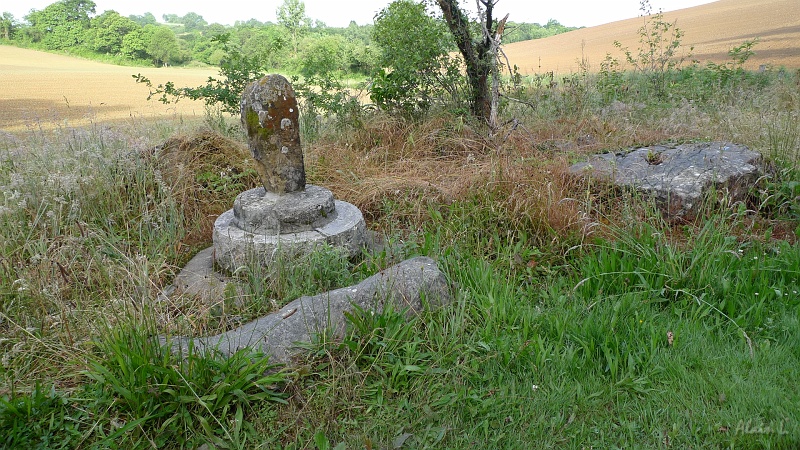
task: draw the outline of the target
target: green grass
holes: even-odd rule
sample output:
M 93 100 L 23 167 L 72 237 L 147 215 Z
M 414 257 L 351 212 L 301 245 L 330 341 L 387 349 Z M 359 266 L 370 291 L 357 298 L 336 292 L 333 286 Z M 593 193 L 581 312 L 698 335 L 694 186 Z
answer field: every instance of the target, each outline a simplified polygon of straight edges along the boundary
M 528 86 L 540 107 L 499 151 L 477 138 L 481 127 L 454 116 L 447 144 L 468 151 L 476 176 L 434 201 L 400 185 L 366 211 L 388 234 L 383 251 L 352 261 L 332 249 L 322 249 L 300 261 L 281 261 L 267 268 L 251 265 L 238 272 L 247 304 L 223 300 L 210 306 L 189 298 L 165 302 L 157 299 L 197 245 L 184 243 L 194 224 L 147 150 L 183 130 L 181 124 L 132 125 L 129 131 L 99 126 L 0 137 L 0 448 L 235 448 L 336 449 L 375 448 L 798 448 L 800 438 L 800 263 L 798 185 L 796 78 L 769 78 L 739 101 L 730 89 L 677 73 L 676 95 L 700 91 L 705 101 L 692 107 L 677 99 L 622 98 L 645 106 L 614 114 L 590 77 L 560 88 Z M 378 315 L 362 310 L 351 315 L 348 336 L 337 341 L 320 336 L 294 368 L 277 368 L 260 355 L 242 352 L 225 359 L 216 354 L 171 355 L 158 335 L 213 333 L 267 312 L 294 298 L 354 283 L 415 254 L 435 257 L 453 286 L 454 302 L 411 319 L 390 308 Z M 776 171 L 760 181 L 745 204 L 709 203 L 695 223 L 668 225 L 640 198 L 562 181 L 558 167 L 589 152 L 634 145 L 667 136 L 674 141 L 729 137 L 770 155 Z M 326 184 L 344 171 L 357 184 L 376 138 L 361 130 L 368 142 L 350 146 L 355 136 L 325 135 L 305 151 L 321 166 L 310 173 L 315 184 Z M 338 168 L 315 153 L 333 147 L 351 147 L 349 167 Z M 435 137 L 420 131 L 414 146 L 439 145 Z M 432 148 L 441 160 L 465 156 Z M 388 143 L 395 138 L 386 124 L 379 139 Z M 504 114 L 517 117 L 522 106 L 506 105 Z M 381 163 L 392 177 L 393 160 L 384 157 Z M 361 117 L 363 127 L 380 118 Z M 599 143 L 585 144 L 587 132 Z
M 588 443 L 601 448 L 661 448 L 668 442 L 677 448 L 707 448 L 792 448 L 800 438 L 796 405 L 800 399 L 793 386 L 797 381 L 800 296 L 792 292 L 777 298 L 776 285 L 798 290 L 798 247 L 781 244 L 773 258 L 757 249 L 732 257 L 742 265 L 729 268 L 732 274 L 752 273 L 756 254 L 763 270 L 775 265 L 788 269 L 777 277 L 757 277 L 735 295 L 754 307 L 728 320 L 708 300 L 697 302 L 704 289 L 685 286 L 681 296 L 620 280 L 610 276 L 623 272 L 638 284 L 636 270 L 622 270 L 631 251 L 606 242 L 600 251 L 587 253 L 573 261 L 574 275 L 549 277 L 524 285 L 502 260 L 458 255 L 460 248 L 436 249 L 446 270 L 459 291 L 457 303 L 412 323 L 393 313 L 353 319 L 353 336 L 310 362 L 310 385 L 317 398 L 301 405 L 321 415 L 320 419 L 304 418 L 299 439 L 309 441 L 320 423 L 327 423 L 326 436 L 332 442 L 348 442 L 348 448 L 364 448 L 366 442 L 385 445 L 399 439 L 409 448 L 465 448 L 475 446 L 501 448 L 580 448 Z M 674 263 L 704 282 L 706 265 L 687 259 L 641 270 L 670 272 Z M 646 241 L 637 244 L 636 251 L 660 248 Z M 764 303 L 751 295 L 758 291 L 772 295 Z M 594 274 L 599 281 L 595 287 L 580 281 Z M 431 227 L 447 228 L 447 223 L 433 223 Z M 719 255 L 711 253 L 701 258 L 712 260 Z

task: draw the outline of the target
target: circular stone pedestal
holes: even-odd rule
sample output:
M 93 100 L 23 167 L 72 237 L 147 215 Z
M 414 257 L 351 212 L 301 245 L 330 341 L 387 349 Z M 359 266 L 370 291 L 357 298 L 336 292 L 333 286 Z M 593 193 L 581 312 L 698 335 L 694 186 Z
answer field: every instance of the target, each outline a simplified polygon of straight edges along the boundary
M 360 210 L 350 203 L 334 200 L 329 190 L 308 184 L 305 190 L 284 194 L 269 193 L 262 187 L 243 192 L 237 198 L 232 209 L 219 216 L 214 225 L 213 237 L 216 264 L 233 273 L 237 268 L 250 263 L 270 264 L 280 252 L 291 255 L 311 252 L 317 245 L 325 243 L 346 249 L 351 256 L 359 255 L 366 242 L 366 227 Z

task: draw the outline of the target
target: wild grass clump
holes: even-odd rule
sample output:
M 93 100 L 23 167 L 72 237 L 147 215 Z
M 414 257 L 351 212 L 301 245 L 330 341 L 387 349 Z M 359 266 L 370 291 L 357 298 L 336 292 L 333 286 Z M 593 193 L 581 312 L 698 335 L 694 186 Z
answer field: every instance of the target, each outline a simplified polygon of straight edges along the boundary
M 421 230 L 433 214 L 443 214 L 449 204 L 470 204 L 478 208 L 491 208 L 504 229 L 524 229 L 544 241 L 559 233 L 580 228 L 577 210 L 572 202 L 564 201 L 573 182 L 566 176 L 567 158 L 546 147 L 531 146 L 525 134 L 513 135 L 501 142 L 487 138 L 479 125 L 462 118 L 444 113 L 418 125 L 380 114 L 365 123 L 363 131 L 321 142 L 311 149 L 308 157 L 312 180 L 323 179 L 336 195 L 358 206 L 374 226 L 390 233 L 398 226 L 405 230 Z
M 239 192 L 255 184 L 241 137 L 182 128 L 132 126 L 127 130 L 100 126 L 0 136 L 0 350 L 0 434 L 6 447 L 154 447 L 423 448 L 676 447 L 794 448 L 800 440 L 797 387 L 800 361 L 800 253 L 798 244 L 796 75 L 774 72 L 730 78 L 736 82 L 705 83 L 706 68 L 666 73 L 663 96 L 642 96 L 647 78 L 621 76 L 618 93 L 588 72 L 561 80 L 544 76 L 521 81 L 514 99 L 503 98 L 504 129 L 490 136 L 486 126 L 452 111 L 435 111 L 424 120 L 405 120 L 378 112 L 353 111 L 353 123 L 323 133 L 305 147 L 309 182 L 331 188 L 337 197 L 356 204 L 385 239 L 382 249 L 354 260 L 326 247 L 301 259 L 278 259 L 273 265 L 244 265 L 221 298 L 202 304 L 197 298 L 163 296 L 178 269 L 199 247 L 209 244 L 208 226 Z M 353 313 L 348 334 L 338 341 L 321 334 L 294 368 L 279 371 L 260 355 L 244 353 L 225 359 L 213 354 L 173 355 L 157 336 L 213 334 L 274 310 L 294 298 L 352 284 L 400 260 L 420 254 L 435 258 L 452 284 L 454 303 L 412 318 L 397 311 Z M 748 202 L 731 204 L 723 196 L 709 198 L 695 221 L 676 224 L 663 219 L 647 197 L 570 178 L 567 167 L 590 154 L 664 142 L 686 142 L 702 139 L 735 140 L 769 156 L 773 168 L 755 187 Z
M 5 140 L 2 147 L 0 181 L 4 195 L 0 224 L 2 264 L 2 315 L 4 366 L 12 380 L 25 380 L 42 370 L 56 378 L 67 369 L 70 357 L 80 352 L 96 325 L 96 319 L 106 313 L 123 311 L 150 298 L 169 277 L 170 265 L 180 257 L 179 243 L 184 234 L 183 222 L 178 205 L 159 182 L 152 167 L 138 155 L 138 139 L 115 130 L 98 126 L 87 129 L 64 129 Z
M 165 184 L 169 187 L 171 196 L 181 205 L 188 234 L 185 243 L 191 247 L 208 243 L 216 216 L 229 209 L 238 193 L 259 186 L 258 175 L 246 144 L 212 131 L 200 130 L 186 135 L 174 136 L 152 149 L 154 163 Z
M 186 355 L 174 354 L 168 344 L 160 344 L 150 330 L 123 327 L 111 331 L 98 342 L 98 356 L 91 359 L 84 375 L 94 382 L 95 395 L 103 399 L 112 423 L 118 423 L 118 430 L 111 430 L 131 447 L 149 445 L 159 448 L 167 446 L 179 448 L 210 444 L 222 448 L 243 448 L 247 439 L 247 424 L 242 417 L 257 402 L 284 402 L 284 395 L 277 390 L 286 377 L 283 372 L 275 372 L 276 366 L 271 365 L 268 356 L 248 350 L 240 351 L 228 357 L 215 354 L 198 354 L 191 347 Z

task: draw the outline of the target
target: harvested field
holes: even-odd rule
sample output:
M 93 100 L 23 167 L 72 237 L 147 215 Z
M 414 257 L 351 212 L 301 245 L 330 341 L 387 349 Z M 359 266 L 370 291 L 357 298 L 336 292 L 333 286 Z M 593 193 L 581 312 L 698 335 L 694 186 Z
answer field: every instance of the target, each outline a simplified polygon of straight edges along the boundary
M 664 19 L 686 32 L 682 40 L 686 50 L 693 46 L 692 58 L 704 64 L 709 61 L 720 63 L 729 61 L 728 50 L 754 38 L 759 40 L 754 49 L 756 53 L 747 64 L 746 69 L 757 69 L 762 65 L 800 69 L 800 0 L 721 0 L 696 7 L 664 13 Z M 586 28 L 544 39 L 514 43 L 504 47 L 511 64 L 516 64 L 523 74 L 552 72 L 566 74 L 581 71 L 581 59 L 588 61 L 590 71 L 598 71 L 607 53 L 624 61 L 624 56 L 612 43 L 617 40 L 636 54 L 639 44 L 638 30 L 644 23 L 643 17 L 639 17 L 590 28 Z
M 140 72 L 156 84 L 173 80 L 177 86 L 197 86 L 216 73 L 216 69 L 159 68 L 125 67 L 8 46 L 0 46 L 0 129 L 13 132 L 30 127 L 51 128 L 61 126 L 67 121 L 71 125 L 84 125 L 93 122 L 158 119 L 168 117 L 184 119 L 204 116 L 203 102 L 182 101 L 176 104 L 165 105 L 155 100 L 147 101 L 148 87 L 136 83 L 131 76 Z M 709 4 L 665 13 L 665 20 L 676 23 L 685 33 L 683 43 L 686 50 L 693 46 L 692 59 L 721 63 L 729 60 L 727 51 L 749 39 L 758 38 L 754 56 L 748 62 L 747 69 L 756 69 L 762 65 L 775 67 L 800 68 L 800 0 L 721 0 Z M 597 71 L 607 52 L 623 60 L 623 54 L 612 45 L 616 39 L 636 53 L 639 43 L 637 32 L 644 19 L 640 17 L 583 29 L 545 39 L 513 43 L 503 47 L 512 65 L 517 65 L 523 74 L 552 72 L 566 74 L 581 71 L 581 60 L 588 62 L 590 71 Z
M 65 56 L 8 46 L 0 46 L 0 129 L 7 131 L 19 131 L 31 126 L 50 128 L 61 125 L 66 121 L 71 125 L 82 125 L 94 122 L 122 121 L 133 119 L 157 119 L 166 117 L 201 118 L 204 113 L 204 103 L 182 100 L 176 104 L 165 105 L 155 100 L 147 100 L 148 88 L 135 82 L 131 75 L 139 73 L 151 79 L 154 84 L 173 81 L 179 86 L 194 86 L 202 84 L 208 77 L 217 73 L 216 69 L 148 68 L 119 66 Z

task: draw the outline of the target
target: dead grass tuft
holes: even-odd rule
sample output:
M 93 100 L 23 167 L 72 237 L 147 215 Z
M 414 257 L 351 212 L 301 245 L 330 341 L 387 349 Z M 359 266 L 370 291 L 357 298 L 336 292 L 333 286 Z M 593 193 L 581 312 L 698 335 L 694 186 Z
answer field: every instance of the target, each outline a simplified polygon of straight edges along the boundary
M 580 214 L 575 203 L 565 200 L 572 197 L 573 180 L 565 176 L 569 161 L 565 152 L 556 152 L 553 145 L 532 145 L 532 141 L 539 139 L 539 132 L 521 128 L 496 139 L 490 139 L 482 127 L 458 117 L 443 115 L 421 123 L 410 123 L 382 116 L 364 123 L 364 128 L 348 135 L 320 142 L 307 151 L 307 160 L 313 180 L 333 190 L 337 197 L 353 203 L 363 211 L 371 227 L 380 229 L 401 224 L 411 230 L 421 229 L 425 221 L 430 220 L 430 208 L 442 208 L 457 201 L 472 201 L 502 222 L 504 227 L 523 229 L 541 237 L 580 230 Z M 569 139 L 550 135 L 551 140 Z
M 244 144 L 211 131 L 202 130 L 192 134 L 172 137 L 163 144 L 152 150 L 164 182 L 172 192 L 174 197 L 183 210 L 188 232 L 185 243 L 194 246 L 210 242 L 214 222 L 219 215 L 231 207 L 236 196 L 242 191 L 256 187 L 258 183 L 258 176 L 249 153 Z

